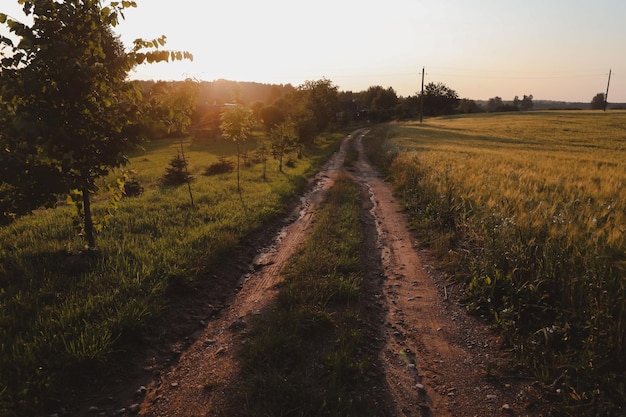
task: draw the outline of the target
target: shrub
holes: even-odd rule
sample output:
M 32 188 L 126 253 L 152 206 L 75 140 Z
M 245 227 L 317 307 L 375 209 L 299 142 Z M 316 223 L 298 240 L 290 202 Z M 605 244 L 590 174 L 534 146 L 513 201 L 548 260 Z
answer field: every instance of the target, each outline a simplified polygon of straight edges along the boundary
M 129 197 L 135 197 L 139 196 L 143 193 L 144 189 L 141 185 L 138 180 L 128 180 L 124 185 L 124 196 Z
M 166 173 L 161 181 L 162 185 L 167 186 L 174 186 L 183 184 L 191 180 L 191 178 L 187 171 L 187 163 L 185 159 L 178 153 L 170 162 L 170 166 L 166 169 Z
M 235 167 L 235 163 L 223 156 L 219 158 L 219 161 L 211 165 L 205 170 L 204 175 L 209 176 L 227 173 L 234 171 Z

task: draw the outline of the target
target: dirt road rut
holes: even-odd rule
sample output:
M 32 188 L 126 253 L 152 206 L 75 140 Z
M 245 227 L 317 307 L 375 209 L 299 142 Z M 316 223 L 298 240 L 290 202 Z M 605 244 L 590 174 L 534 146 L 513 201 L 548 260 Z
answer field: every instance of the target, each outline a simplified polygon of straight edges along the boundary
M 209 323 L 194 344 L 180 356 L 178 363 L 151 384 L 139 412 L 143 416 L 225 416 L 223 408 L 231 392 L 232 379 L 237 373 L 237 362 L 231 353 L 241 340 L 241 329 L 246 327 L 246 318 L 263 312 L 274 300 L 276 284 L 281 281 L 281 271 L 306 237 L 315 216 L 315 210 L 340 172 L 344 172 L 343 163 L 347 147 L 352 140 L 361 156 L 350 174 L 366 189 L 377 232 L 371 236 L 377 242 L 369 242 L 378 249 L 372 255 L 383 267 L 381 294 L 371 294 L 380 303 L 385 314 L 377 325 L 383 326 L 378 333 L 384 338 L 379 360 L 386 379 L 380 389 L 386 389 L 391 400 L 389 415 L 406 416 L 495 416 L 499 415 L 538 416 L 529 410 L 528 381 L 518 378 L 487 378 L 486 367 L 499 353 L 497 338 L 490 333 L 484 323 L 467 316 L 456 301 L 456 287 L 435 270 L 433 261 L 427 251 L 420 249 L 409 232 L 407 221 L 388 183 L 384 182 L 363 156 L 362 139 L 368 130 L 360 130 L 347 137 L 340 150 L 316 176 L 312 190 L 305 196 L 289 222 L 280 232 L 270 246 L 262 250 L 255 260 L 252 272 L 242 277 L 241 289 L 231 304 Z

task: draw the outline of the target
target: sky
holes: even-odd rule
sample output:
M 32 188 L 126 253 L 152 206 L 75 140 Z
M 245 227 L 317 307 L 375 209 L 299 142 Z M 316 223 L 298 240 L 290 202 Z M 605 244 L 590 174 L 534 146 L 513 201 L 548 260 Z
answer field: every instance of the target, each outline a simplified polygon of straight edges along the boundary
M 166 49 L 189 51 L 194 55 L 194 62 L 140 65 L 129 76 L 134 79 L 179 80 L 190 78 L 206 81 L 222 79 L 298 86 L 309 80 L 328 79 L 342 91 L 365 91 L 371 86 L 391 87 L 402 97 L 420 92 L 423 67 L 425 83 L 441 81 L 463 98 L 482 100 L 498 96 L 505 100 L 532 94 L 535 100 L 549 100 L 590 102 L 594 95 L 606 92 L 610 69 L 609 102 L 626 102 L 626 0 L 324 0 L 135 0 L 138 7 L 126 11 L 124 21 L 114 29 L 129 48 L 135 38 L 151 39 L 167 35 Z M 0 11 L 17 18 L 22 16 L 17 0 L 1 0 Z

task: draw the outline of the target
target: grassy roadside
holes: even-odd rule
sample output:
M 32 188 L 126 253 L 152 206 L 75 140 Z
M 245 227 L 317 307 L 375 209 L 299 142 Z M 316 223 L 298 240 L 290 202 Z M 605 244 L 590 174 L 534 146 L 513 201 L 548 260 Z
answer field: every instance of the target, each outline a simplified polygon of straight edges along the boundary
M 281 415 L 308 416 L 316 415 L 335 416 L 356 416 L 379 415 L 373 404 L 374 399 L 364 395 L 370 385 L 365 377 L 372 360 L 363 351 L 363 326 L 359 303 L 364 272 L 361 260 L 363 237 L 361 227 L 358 186 L 347 177 L 340 177 L 330 191 L 326 201 L 317 212 L 314 230 L 305 245 L 284 271 L 285 279 L 275 309 L 252 324 L 248 342 L 243 346 L 241 354 L 243 365 L 242 380 L 238 395 L 233 398 L 232 410 L 238 410 L 234 415 L 247 416 L 277 416 Z
M 67 206 L 39 212 L 0 229 L 0 415 L 35 415 L 50 398 L 63 398 L 63 391 L 68 382 L 75 384 L 85 378 L 94 378 L 112 368 L 112 355 L 132 349 L 143 333 L 160 315 L 172 286 L 191 285 L 197 280 L 212 276 L 211 271 L 219 270 L 221 261 L 246 240 L 247 236 L 284 213 L 285 208 L 306 185 L 308 178 L 337 150 L 342 134 L 318 138 L 293 165 L 280 174 L 276 161 L 268 160 L 267 179 L 262 179 L 262 164 L 251 164 L 242 170 L 242 193 L 238 195 L 235 172 L 209 177 L 201 175 L 207 167 L 223 156 L 233 158 L 234 146 L 227 142 L 183 142 L 193 178 L 192 188 L 195 198 L 195 208 L 190 207 L 187 187 L 163 187 L 158 184 L 170 159 L 178 153 L 179 142 L 162 140 L 148 144 L 146 153 L 131 158 L 132 176 L 146 189 L 141 196 L 122 200 L 110 224 L 98 236 L 99 251 L 92 253 L 84 252 L 73 219 L 73 208 Z M 96 198 L 94 210 L 97 217 L 107 211 L 106 197 Z M 252 140 L 248 145 L 252 154 L 254 144 Z
M 423 242 L 432 248 L 448 271 L 466 284 L 468 310 L 491 315 L 512 354 L 511 366 L 530 370 L 545 389 L 545 395 L 559 405 L 558 415 L 585 416 L 623 416 L 626 392 L 626 233 L 624 128 L 626 120 L 625 112 L 534 112 L 525 114 L 486 115 L 431 119 L 423 124 L 409 123 L 386 126 L 370 135 L 366 143 L 373 156 L 389 155 L 381 162 L 412 220 L 412 226 Z

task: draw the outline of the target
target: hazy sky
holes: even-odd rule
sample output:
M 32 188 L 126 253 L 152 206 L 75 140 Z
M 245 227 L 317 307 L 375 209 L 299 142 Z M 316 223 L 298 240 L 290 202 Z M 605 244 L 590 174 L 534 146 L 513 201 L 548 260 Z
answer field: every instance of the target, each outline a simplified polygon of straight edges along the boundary
M 186 50 L 194 54 L 194 62 L 145 65 L 137 68 L 131 78 L 172 80 L 190 77 L 208 81 L 220 78 L 241 81 L 300 85 L 307 80 L 329 79 L 342 90 L 362 91 L 373 85 L 394 88 L 399 95 L 414 95 L 421 87 L 421 69 L 426 68 L 425 82 L 443 82 L 463 97 L 481 100 L 499 96 L 506 100 L 531 94 L 537 99 L 544 99 L 589 102 L 595 94 L 606 90 L 609 69 L 613 69 L 608 102 L 626 102 L 626 0 L 620 0 L 333 0 L 301 1 L 293 0 L 136 0 L 139 7 L 126 11 L 126 20 L 115 29 L 129 47 L 135 38 L 152 39 L 166 34 L 167 49 Z M 18 0 L 1 0 L 0 11 L 19 17 Z

